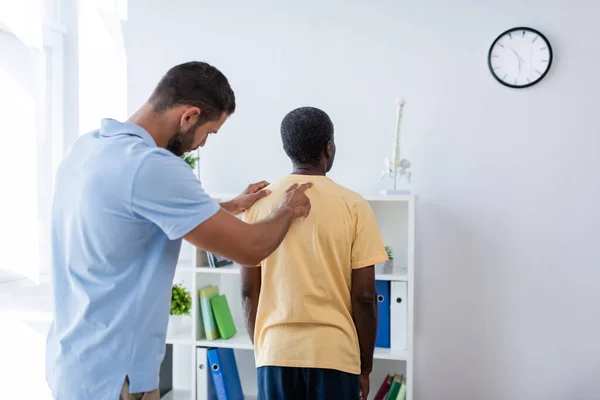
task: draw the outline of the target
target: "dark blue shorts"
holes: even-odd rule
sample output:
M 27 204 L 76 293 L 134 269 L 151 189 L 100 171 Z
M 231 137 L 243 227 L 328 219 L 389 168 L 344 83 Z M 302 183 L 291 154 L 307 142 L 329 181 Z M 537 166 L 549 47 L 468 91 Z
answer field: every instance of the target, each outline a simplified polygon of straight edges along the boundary
M 360 389 L 359 376 L 331 369 L 301 368 L 267 366 L 258 368 L 257 372 L 258 390 L 258 400 L 356 400 L 360 399 Z

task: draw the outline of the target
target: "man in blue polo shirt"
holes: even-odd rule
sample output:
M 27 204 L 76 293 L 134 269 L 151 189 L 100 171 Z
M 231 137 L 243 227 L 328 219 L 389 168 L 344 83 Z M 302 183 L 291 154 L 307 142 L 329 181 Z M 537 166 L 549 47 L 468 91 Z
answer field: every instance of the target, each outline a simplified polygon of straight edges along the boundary
M 52 222 L 52 264 L 55 316 L 47 341 L 47 379 L 56 400 L 77 400 L 158 399 L 158 375 L 164 352 L 172 283 L 182 238 L 199 247 L 246 265 L 255 265 L 277 248 L 295 219 L 306 216 L 311 207 L 304 192 L 311 184 L 290 188 L 273 214 L 258 223 L 246 224 L 231 214 L 239 214 L 268 192 L 262 190 L 267 182 L 251 185 L 234 201 L 218 205 L 206 195 L 191 169 L 179 156 L 204 145 L 209 134 L 215 134 L 235 108 L 235 96 L 225 76 L 207 63 L 191 62 L 172 68 L 161 80 L 147 103 L 125 123 L 103 119 L 100 129 L 80 137 L 65 157 L 57 173 Z

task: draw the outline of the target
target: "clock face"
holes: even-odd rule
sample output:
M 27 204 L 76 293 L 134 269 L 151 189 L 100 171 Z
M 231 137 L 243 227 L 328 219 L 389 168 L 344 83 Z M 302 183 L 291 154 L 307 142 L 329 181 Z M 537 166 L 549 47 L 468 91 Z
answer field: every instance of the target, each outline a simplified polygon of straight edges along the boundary
M 522 88 L 530 86 L 540 81 L 548 72 L 552 63 L 553 55 L 550 44 L 543 34 L 533 29 L 524 27 L 510 29 L 499 36 L 491 46 L 488 57 L 488 65 L 492 74 L 498 81 L 506 86 L 514 88 Z

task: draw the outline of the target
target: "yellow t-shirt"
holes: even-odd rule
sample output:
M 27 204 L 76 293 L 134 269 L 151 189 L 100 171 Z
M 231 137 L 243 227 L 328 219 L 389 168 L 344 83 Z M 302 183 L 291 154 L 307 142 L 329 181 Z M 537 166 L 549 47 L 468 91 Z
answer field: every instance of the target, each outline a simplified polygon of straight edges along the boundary
M 278 366 L 333 369 L 353 374 L 360 374 L 360 352 L 357 334 L 352 316 L 351 291 L 351 270 L 373 265 L 388 259 L 373 212 L 368 203 L 359 195 L 341 186 L 324 176 L 290 175 L 270 186 L 272 194 L 259 201 L 247 211 L 244 217 L 245 221 L 252 223 L 267 217 L 277 206 L 286 189 L 294 183 L 312 182 L 314 186 L 305 192 L 311 201 L 311 212 L 306 219 L 295 221 L 280 247 L 270 256 L 261 263 L 261 289 L 255 327 L 255 354 L 257 366 Z

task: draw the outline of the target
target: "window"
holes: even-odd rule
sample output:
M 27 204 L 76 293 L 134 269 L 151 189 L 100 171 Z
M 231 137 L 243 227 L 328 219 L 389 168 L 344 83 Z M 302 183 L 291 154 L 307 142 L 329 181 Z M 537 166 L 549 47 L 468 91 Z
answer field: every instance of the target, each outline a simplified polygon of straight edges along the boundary
M 64 152 L 63 102 L 64 98 L 64 42 L 66 30 L 56 21 L 60 11 L 58 0 L 45 0 L 47 12 L 45 24 L 41 22 L 43 13 L 31 9 L 37 2 L 26 0 L 21 5 L 26 13 L 12 10 L 10 14 L 2 13 L 0 23 L 0 80 L 0 131 L 8 144 L 0 158 L 0 180 L 4 188 L 0 204 L 0 239 L 2 243 L 0 254 L 0 284 L 27 278 L 37 283 L 49 271 L 51 202 L 55 172 Z M 25 20 L 17 18 L 23 15 L 40 15 L 38 26 L 35 18 Z M 41 43 L 37 36 L 38 28 L 41 33 Z M 12 7 L 19 3 L 10 1 Z

